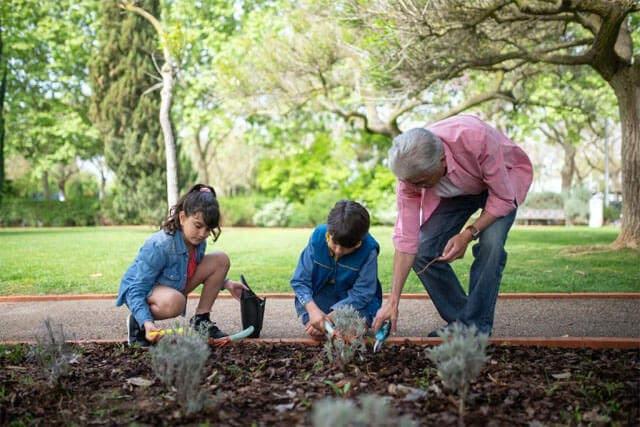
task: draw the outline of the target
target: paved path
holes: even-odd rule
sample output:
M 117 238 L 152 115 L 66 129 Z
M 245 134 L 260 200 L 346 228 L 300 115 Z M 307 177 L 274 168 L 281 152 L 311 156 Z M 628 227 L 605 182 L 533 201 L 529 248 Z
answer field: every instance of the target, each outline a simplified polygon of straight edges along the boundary
M 640 337 L 640 299 L 609 298 L 605 299 L 583 298 L 555 299 L 519 298 L 500 298 L 497 304 L 494 331 L 494 337 Z M 100 300 L 51 301 L 43 302 L 0 302 L 0 341 L 32 341 L 47 316 L 57 323 L 63 323 L 68 334 L 78 340 L 109 339 L 126 339 L 125 319 L 129 311 L 124 307 L 115 308 L 113 299 Z M 429 299 L 403 299 L 401 303 L 398 336 L 424 337 L 427 333 L 443 324 Z M 267 300 L 264 324 L 261 338 L 295 338 L 303 336 L 303 329 L 296 318 L 292 298 L 273 298 Z M 218 299 L 214 306 L 212 317 L 225 332 L 239 331 L 241 325 L 239 305 L 234 299 Z M 187 312 L 189 317 L 193 314 L 198 300 L 189 299 Z M 170 321 L 163 323 L 171 325 Z

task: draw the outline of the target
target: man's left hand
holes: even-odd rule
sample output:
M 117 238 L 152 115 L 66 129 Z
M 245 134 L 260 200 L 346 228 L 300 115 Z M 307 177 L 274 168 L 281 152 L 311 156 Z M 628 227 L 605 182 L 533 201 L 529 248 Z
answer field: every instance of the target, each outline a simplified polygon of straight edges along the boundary
M 244 290 L 248 288 L 242 284 L 242 283 L 230 280 L 229 280 L 224 284 L 224 288 L 227 289 L 234 298 L 239 301 L 241 297 L 242 293 L 243 289 Z
M 460 258 L 463 258 L 465 254 L 468 245 L 472 239 L 471 233 L 467 230 L 464 230 L 463 232 L 456 235 L 449 240 L 444 248 L 443 255 L 439 257 L 439 261 L 450 262 Z

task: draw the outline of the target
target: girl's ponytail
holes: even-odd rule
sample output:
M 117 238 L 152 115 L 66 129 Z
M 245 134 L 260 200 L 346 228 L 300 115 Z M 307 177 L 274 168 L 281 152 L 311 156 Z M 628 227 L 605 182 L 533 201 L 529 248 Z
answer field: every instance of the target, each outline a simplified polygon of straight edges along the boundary
M 190 188 L 188 192 L 181 197 L 171 209 L 168 216 L 161 226 L 162 229 L 169 234 L 173 234 L 181 228 L 179 217 L 180 211 L 184 211 L 187 216 L 191 216 L 202 212 L 202 219 L 210 230 L 214 241 L 217 240 L 221 232 L 219 224 L 220 220 L 220 212 L 215 190 L 210 186 L 202 184 L 197 184 Z

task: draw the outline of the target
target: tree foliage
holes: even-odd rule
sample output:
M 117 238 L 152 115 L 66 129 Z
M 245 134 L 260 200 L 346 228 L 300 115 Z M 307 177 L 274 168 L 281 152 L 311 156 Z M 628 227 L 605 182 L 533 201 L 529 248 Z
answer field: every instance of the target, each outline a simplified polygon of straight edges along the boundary
M 387 87 L 410 87 L 416 93 L 434 82 L 460 77 L 469 69 L 493 74 L 526 70 L 541 64 L 591 67 L 614 90 L 619 109 L 622 134 L 623 184 L 624 199 L 622 230 L 614 246 L 640 247 L 640 159 L 640 60 L 634 45 L 637 41 L 639 3 L 633 0 L 586 0 L 552 1 L 480 0 L 471 2 L 462 0 L 409 0 L 398 3 L 387 0 L 360 1 L 350 0 L 344 5 L 346 18 L 371 35 L 371 52 L 378 59 L 372 62 L 379 85 Z
M 113 207 L 116 217 L 136 222 L 158 223 L 166 213 L 165 192 L 166 173 L 165 169 L 164 148 L 158 121 L 160 100 L 157 92 L 144 93 L 157 83 L 154 62 L 159 55 L 157 36 L 151 24 L 141 17 L 121 11 L 115 2 L 103 2 L 100 6 L 99 17 L 98 52 L 91 65 L 92 102 L 90 111 L 92 119 L 104 142 L 104 151 L 107 164 L 116 174 L 116 188 L 113 197 Z M 160 6 L 158 0 L 145 0 L 139 5 L 154 15 L 160 15 Z
M 45 5 L 33 0 L 19 0 L 0 4 L 0 30 L 2 37 L 0 52 L 0 79 L 2 79 L 0 100 L 5 99 L 0 109 L 7 155 L 20 154 L 31 162 L 34 173 L 44 177 L 43 182 L 48 183 L 47 175 L 56 167 L 75 162 L 76 157 L 89 158 L 100 152 L 97 133 L 92 128 L 87 115 L 88 95 L 85 84 L 87 73 L 86 64 L 91 52 L 91 40 L 94 35 L 93 19 L 95 15 L 95 3 L 64 0 Z M 43 193 L 48 193 L 46 186 Z

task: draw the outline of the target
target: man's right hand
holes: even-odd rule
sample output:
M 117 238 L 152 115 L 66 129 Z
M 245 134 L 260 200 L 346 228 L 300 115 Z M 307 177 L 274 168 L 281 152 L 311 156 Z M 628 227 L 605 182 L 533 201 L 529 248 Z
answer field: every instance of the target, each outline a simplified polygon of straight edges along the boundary
M 391 332 L 394 333 L 397 331 L 397 322 L 399 310 L 398 307 L 399 303 L 387 300 L 383 304 L 378 311 L 374 320 L 372 324 L 372 328 L 374 333 L 378 331 L 384 322 L 385 321 L 391 319 Z

